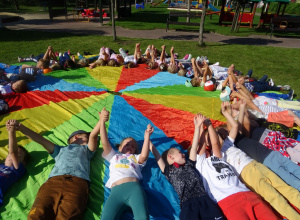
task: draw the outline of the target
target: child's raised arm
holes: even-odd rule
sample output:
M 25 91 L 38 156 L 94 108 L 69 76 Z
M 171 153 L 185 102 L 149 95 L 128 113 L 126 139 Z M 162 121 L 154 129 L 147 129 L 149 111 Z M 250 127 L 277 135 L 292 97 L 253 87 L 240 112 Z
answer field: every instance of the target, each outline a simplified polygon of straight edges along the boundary
M 13 119 L 6 121 L 6 125 L 9 135 L 9 154 L 11 157 L 13 165 L 15 169 L 18 169 L 20 160 L 18 152 L 18 150 L 16 138 L 16 131 L 17 121 Z
M 228 108 L 229 110 L 231 107 L 229 102 L 222 102 L 222 106 L 221 104 L 222 110 L 222 114 L 226 117 L 227 121 L 228 127 L 231 127 L 229 134 L 229 138 L 230 137 L 235 140 L 237 135 L 238 130 L 238 126 L 237 122 L 233 119 L 232 115 L 228 112 Z
M 34 141 L 41 145 L 46 149 L 49 154 L 52 154 L 54 151 L 55 144 L 50 141 L 46 139 L 41 135 L 33 131 L 20 123 L 17 126 L 18 130 L 20 131 L 30 139 Z
M 199 112 L 194 118 L 194 123 L 195 127 L 193 139 L 192 146 L 190 152 L 189 160 L 196 161 L 197 157 L 197 148 L 199 143 L 200 129 L 200 128 L 202 124 L 207 118 L 201 114 Z
M 208 131 L 212 147 L 213 154 L 217 157 L 220 158 L 222 158 L 221 149 L 222 145 L 221 147 L 218 137 L 218 136 L 210 120 L 208 119 L 206 120 L 205 120 L 204 124 L 208 129 Z
M 106 123 L 109 119 L 109 112 L 105 109 L 107 108 L 103 108 L 101 112 L 100 114 L 99 112 L 100 120 L 100 134 L 101 140 L 103 147 L 103 156 L 105 156 L 109 154 L 111 152 L 112 148 L 109 142 L 107 133 L 105 125 L 105 121 Z
M 150 135 L 153 133 L 154 129 L 150 124 L 148 124 L 147 129 L 145 131 L 144 137 L 144 141 L 141 154 L 139 158 L 139 164 L 142 164 L 148 159 L 150 150 Z
M 98 135 L 100 132 L 100 127 L 101 121 L 100 117 L 101 115 L 99 111 L 99 120 L 97 124 L 95 126 L 90 134 L 89 139 L 88 146 L 90 150 L 94 152 L 94 150 L 95 152 L 98 146 Z
M 157 150 L 156 148 L 150 140 L 150 149 L 156 160 L 159 167 L 162 172 L 164 172 L 165 166 L 165 164 L 160 154 Z
M 246 135 L 244 136 L 250 137 L 250 122 L 248 117 L 246 116 L 245 118 L 245 110 L 246 102 L 243 100 L 242 100 L 239 107 L 238 125 L 238 129 L 239 133 L 242 133 Z

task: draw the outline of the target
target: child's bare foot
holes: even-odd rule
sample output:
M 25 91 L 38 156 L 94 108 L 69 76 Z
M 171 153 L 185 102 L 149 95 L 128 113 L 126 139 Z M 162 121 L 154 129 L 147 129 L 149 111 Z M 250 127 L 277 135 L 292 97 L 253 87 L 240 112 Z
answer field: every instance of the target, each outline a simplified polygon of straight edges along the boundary
M 192 58 L 191 61 L 192 63 L 195 62 L 195 58 Z
M 171 53 L 174 53 L 174 46 L 172 46 L 170 50 Z
M 205 68 L 208 68 L 208 65 L 206 61 L 204 59 L 203 64 L 204 69 Z
M 163 45 L 161 46 L 162 50 L 165 50 L 165 47 L 167 46 Z

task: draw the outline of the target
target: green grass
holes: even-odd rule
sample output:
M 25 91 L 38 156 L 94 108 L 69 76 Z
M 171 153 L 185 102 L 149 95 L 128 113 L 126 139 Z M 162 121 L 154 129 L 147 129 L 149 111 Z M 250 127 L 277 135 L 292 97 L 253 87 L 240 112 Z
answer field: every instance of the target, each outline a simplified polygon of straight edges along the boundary
M 144 39 L 120 38 L 115 42 L 112 41 L 112 37 L 96 36 L 85 36 L 66 34 L 25 31 L 13 31 L 5 29 L 1 29 L 0 34 L 0 51 L 1 63 L 16 63 L 18 56 L 28 57 L 31 54 L 39 54 L 45 52 L 47 47 L 51 44 L 56 52 L 56 50 L 63 52 L 70 49 L 72 53 L 88 51 L 93 54 L 98 54 L 100 46 L 108 46 L 116 51 L 121 47 L 133 54 L 135 43 L 141 42 L 141 48 L 145 49 L 148 44 L 155 44 L 158 48 L 165 43 L 168 51 L 172 45 L 175 47 L 175 52 L 179 53 L 179 57 L 183 57 L 186 53 L 191 53 L 194 57 L 203 55 L 207 56 L 211 63 L 219 61 L 221 66 L 228 66 L 233 63 L 235 64 L 237 69 L 245 73 L 252 68 L 255 76 L 260 77 L 265 74 L 272 78 L 276 84 L 286 85 L 287 84 L 291 85 L 296 94 L 300 94 L 300 81 L 299 76 L 300 62 L 297 61 L 300 56 L 300 49 L 295 49 L 274 47 L 262 46 L 240 45 L 212 43 L 207 43 L 206 47 L 199 47 L 198 42 L 188 41 L 154 40 Z
M 131 29 L 149 30 L 156 29 L 165 29 L 168 16 L 169 12 L 167 9 L 167 5 L 159 5 L 154 7 L 149 4 L 147 4 L 144 10 L 138 10 L 132 7 L 132 16 L 123 18 L 116 20 L 116 26 L 120 26 L 124 28 Z M 265 35 L 267 29 L 255 28 L 245 28 L 241 27 L 238 33 L 232 33 L 229 26 L 219 26 L 219 15 L 212 15 L 212 17 L 206 16 L 204 28 L 205 32 L 213 32 L 218 33 L 224 35 L 243 36 L 247 36 L 255 34 L 261 34 Z M 195 26 L 171 25 L 168 27 L 171 29 L 182 30 L 199 31 L 199 27 Z M 300 33 L 275 33 L 279 36 L 300 37 Z M 259 22 L 259 15 L 255 15 L 253 23 L 253 27 L 257 27 Z M 200 24 L 200 19 L 191 19 L 191 22 L 199 22 Z M 186 21 L 186 18 L 179 18 L 178 21 Z M 232 23 L 228 23 L 229 25 Z

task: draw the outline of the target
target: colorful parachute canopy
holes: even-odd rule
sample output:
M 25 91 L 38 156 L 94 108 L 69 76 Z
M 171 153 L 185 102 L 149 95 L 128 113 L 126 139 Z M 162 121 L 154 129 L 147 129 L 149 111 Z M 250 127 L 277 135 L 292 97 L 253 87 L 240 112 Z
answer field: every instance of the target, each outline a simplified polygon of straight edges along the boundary
M 0 116 L 1 121 L 0 132 L 0 160 L 4 159 L 8 153 L 8 134 L 5 127 L 5 122 L 9 119 L 16 119 L 23 124 L 58 145 L 65 146 L 68 137 L 74 130 L 82 130 L 91 131 L 99 119 L 98 113 L 104 107 L 110 111 L 110 118 L 107 126 L 109 139 L 112 146 L 120 142 L 123 138 L 131 136 L 136 139 L 141 148 L 143 142 L 144 132 L 148 124 L 154 126 L 154 132 L 150 138 L 160 153 L 171 147 L 176 147 L 184 151 L 191 143 L 194 131 L 193 118 L 196 113 L 200 112 L 212 119 L 214 126 L 224 124 L 224 118 L 219 112 L 221 102 L 219 98 L 220 91 L 206 92 L 201 88 L 189 88 L 184 85 L 186 78 L 165 72 L 145 69 L 146 65 L 140 65 L 136 68 L 128 69 L 120 67 L 98 67 L 94 69 L 83 68 L 69 71 L 57 71 L 38 76 L 36 81 L 29 84 L 30 92 L 5 96 L 5 100 L 9 103 L 10 113 Z M 31 159 L 27 167 L 27 174 L 4 194 L 4 203 L 0 210 L 0 219 L 26 219 L 39 188 L 47 179 L 55 161 L 50 157 L 43 147 L 30 140 L 20 132 L 17 132 L 17 142 L 30 151 Z M 161 173 L 152 154 L 151 153 L 143 172 L 143 179 L 141 183 L 146 192 L 151 219 L 167 220 L 179 218 L 180 209 L 178 196 L 173 188 Z M 91 163 L 91 181 L 88 208 L 85 214 L 85 219 L 100 219 L 103 206 L 111 191 L 104 187 L 109 175 L 108 164 L 101 156 L 102 152 L 101 143 Z M 128 212 L 121 219 L 133 219 L 132 213 Z

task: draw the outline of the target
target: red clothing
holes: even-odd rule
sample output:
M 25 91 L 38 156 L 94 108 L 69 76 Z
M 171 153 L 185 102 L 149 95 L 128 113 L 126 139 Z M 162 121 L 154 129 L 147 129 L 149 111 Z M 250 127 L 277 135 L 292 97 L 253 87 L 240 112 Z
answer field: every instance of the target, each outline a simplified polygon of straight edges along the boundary
M 251 220 L 276 220 L 280 219 L 272 210 L 270 206 L 259 197 L 256 193 L 250 191 L 248 192 L 240 192 L 232 195 L 222 200 L 218 203 L 227 219 L 234 220 L 248 219 Z

